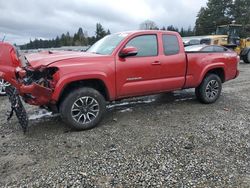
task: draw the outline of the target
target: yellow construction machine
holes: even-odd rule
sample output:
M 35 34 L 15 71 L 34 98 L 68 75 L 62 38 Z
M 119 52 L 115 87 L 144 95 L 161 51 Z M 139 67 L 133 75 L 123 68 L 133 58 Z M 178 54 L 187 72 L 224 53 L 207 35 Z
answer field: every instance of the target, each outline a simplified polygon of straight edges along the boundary
M 219 45 L 232 49 L 238 53 L 243 61 L 246 63 L 250 63 L 250 37 L 246 38 L 240 38 L 241 35 L 242 25 L 238 24 L 232 23 L 233 24 L 217 26 L 216 33 L 212 35 L 202 36 L 184 37 L 183 39 L 185 47 L 186 46 L 198 44 L 217 45 Z
M 242 29 L 242 25 L 232 23 L 234 24 L 224 25 L 218 26 L 216 31 L 216 35 L 212 35 L 211 38 L 211 44 L 221 45 L 234 50 L 239 54 L 242 60 L 246 63 L 250 63 L 250 37 L 246 38 L 240 38 L 240 34 Z

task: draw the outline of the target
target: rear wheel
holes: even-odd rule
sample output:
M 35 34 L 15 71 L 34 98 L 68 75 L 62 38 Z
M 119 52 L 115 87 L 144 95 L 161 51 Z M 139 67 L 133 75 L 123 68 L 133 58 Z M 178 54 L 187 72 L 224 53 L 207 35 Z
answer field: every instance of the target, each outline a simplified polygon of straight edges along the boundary
M 215 74 L 208 74 L 203 80 L 199 87 L 196 88 L 195 91 L 197 97 L 199 101 L 206 104 L 213 103 L 219 98 L 221 93 L 222 87 L 222 85 L 220 77 Z
M 63 120 L 68 124 L 75 129 L 79 130 L 83 130 L 92 128 L 96 126 L 101 120 L 106 109 L 106 102 L 104 98 L 97 90 L 90 88 L 81 88 L 76 90 L 75 90 L 66 97 L 63 101 L 60 107 L 60 113 Z

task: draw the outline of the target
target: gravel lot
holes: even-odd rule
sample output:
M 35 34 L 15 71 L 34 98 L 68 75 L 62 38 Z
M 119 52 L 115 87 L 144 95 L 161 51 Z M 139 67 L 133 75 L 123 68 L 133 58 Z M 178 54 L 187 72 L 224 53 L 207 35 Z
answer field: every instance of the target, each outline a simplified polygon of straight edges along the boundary
M 200 104 L 195 98 L 193 90 L 187 90 L 122 101 L 110 106 L 109 112 L 103 120 L 99 127 L 88 131 L 76 132 L 71 131 L 58 117 L 38 117 L 33 114 L 42 113 L 37 108 L 27 107 L 31 119 L 28 133 L 24 135 L 18 125 L 15 117 L 7 124 L 5 114 L 9 105 L 6 97 L 0 97 L 0 187 L 108 187 L 250 187 L 250 71 L 250 65 L 240 64 L 241 75 L 233 81 L 225 83 L 221 98 L 215 104 L 209 105 Z

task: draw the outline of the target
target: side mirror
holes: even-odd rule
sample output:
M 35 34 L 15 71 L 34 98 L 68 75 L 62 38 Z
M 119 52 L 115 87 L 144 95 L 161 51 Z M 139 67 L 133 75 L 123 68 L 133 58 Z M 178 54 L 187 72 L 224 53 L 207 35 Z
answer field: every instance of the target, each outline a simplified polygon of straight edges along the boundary
M 122 49 L 119 54 L 119 57 L 123 58 L 131 56 L 133 56 L 137 55 L 138 51 L 137 48 L 133 47 L 126 47 Z

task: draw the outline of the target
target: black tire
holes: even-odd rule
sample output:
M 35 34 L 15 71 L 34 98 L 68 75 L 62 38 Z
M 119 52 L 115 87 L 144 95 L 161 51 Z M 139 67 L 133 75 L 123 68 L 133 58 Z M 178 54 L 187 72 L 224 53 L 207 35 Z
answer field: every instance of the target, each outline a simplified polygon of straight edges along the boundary
M 201 103 L 210 104 L 210 103 L 214 103 L 220 96 L 222 88 L 222 84 L 221 80 L 219 76 L 215 74 L 208 74 L 203 80 L 201 84 L 195 90 L 195 92 L 196 96 Z
M 248 50 L 248 53 L 242 57 L 243 61 L 248 64 L 250 63 L 250 50 Z
M 83 130 L 90 129 L 96 126 L 101 120 L 106 110 L 106 102 L 103 96 L 96 90 L 95 89 L 86 87 L 87 88 L 81 88 L 74 90 L 68 95 L 64 98 L 60 106 L 60 113 L 63 120 L 64 121 L 73 128 L 77 130 Z

